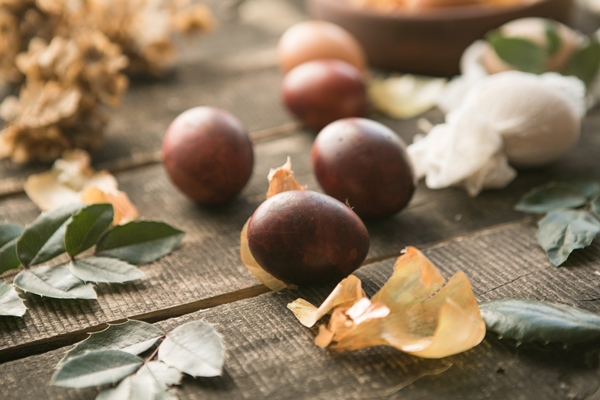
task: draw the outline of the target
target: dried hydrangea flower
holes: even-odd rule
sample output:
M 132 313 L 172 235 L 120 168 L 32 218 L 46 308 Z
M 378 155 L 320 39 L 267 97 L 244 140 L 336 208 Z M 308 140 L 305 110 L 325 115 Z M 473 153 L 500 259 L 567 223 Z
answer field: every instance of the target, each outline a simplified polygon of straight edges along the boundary
M 186 33 L 207 30 L 213 25 L 210 10 L 203 4 L 191 5 L 185 0 L 0 0 L 0 84 L 0 93 L 7 92 L 7 85 L 23 85 L 17 97 L 8 97 L 0 107 L 0 112 L 7 124 L 0 133 L 0 157 L 9 157 L 15 162 L 24 163 L 35 160 L 53 161 L 66 149 L 78 148 L 93 150 L 100 146 L 107 118 L 103 108 L 118 105 L 127 87 L 125 72 L 138 74 L 158 76 L 164 75 L 173 65 L 175 52 L 172 37 L 174 33 Z

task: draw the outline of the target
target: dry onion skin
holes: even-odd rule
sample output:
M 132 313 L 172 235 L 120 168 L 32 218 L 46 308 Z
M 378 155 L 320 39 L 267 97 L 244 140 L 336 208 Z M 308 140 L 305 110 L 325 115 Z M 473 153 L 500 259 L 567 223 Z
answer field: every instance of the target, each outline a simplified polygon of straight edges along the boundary
M 95 150 L 103 144 L 103 133 L 108 120 L 106 108 L 118 105 L 128 85 L 126 74 L 161 76 L 170 70 L 174 63 L 174 45 L 172 40 L 175 33 L 188 33 L 208 30 L 212 25 L 211 13 L 204 4 L 191 4 L 186 0 L 73 0 L 65 1 L 43 0 L 0 1 L 0 27 L 3 33 L 0 39 L 0 92 L 19 94 L 6 97 L 0 107 L 0 116 L 6 124 L 0 133 L 0 158 L 10 158 L 13 162 L 22 164 L 34 161 L 50 162 L 59 158 L 64 150 L 73 149 Z
M 386 78 L 374 77 L 369 81 L 369 96 L 373 106 L 379 111 L 391 117 L 399 119 L 408 119 L 420 115 L 434 107 L 445 88 L 447 81 L 445 78 L 435 78 L 406 74 L 401 75 L 392 75 Z
M 464 187 L 472 197 L 484 189 L 500 189 L 508 185 L 516 176 L 515 167 L 523 168 L 544 166 L 556 161 L 565 154 L 579 140 L 581 121 L 585 113 L 585 88 L 582 81 L 574 77 L 567 77 L 554 73 L 538 75 L 515 71 L 508 71 L 485 77 L 473 85 L 459 107 L 447 114 L 445 123 L 437 125 L 425 136 L 414 142 L 407 149 L 418 179 L 425 178 L 426 185 L 434 190 L 452 186 Z
M 295 285 L 290 285 L 276 278 L 262 268 L 252 255 L 249 247 L 247 235 L 247 230 L 250 218 L 246 222 L 240 234 L 240 255 L 243 263 L 254 276 L 263 284 L 273 291 L 280 291 L 286 288 L 295 288 Z M 291 160 L 288 156 L 286 163 L 280 167 L 270 170 L 268 175 L 269 187 L 266 195 L 266 199 L 283 192 L 294 190 L 305 190 L 305 187 L 299 184 L 294 177 Z
M 137 218 L 139 214 L 135 207 L 128 198 L 127 194 L 118 190 L 118 184 L 114 176 L 106 171 L 95 172 L 90 166 L 90 156 L 82 150 L 65 151 L 61 159 L 56 160 L 52 168 L 48 171 L 38 174 L 30 175 L 24 185 L 24 189 L 28 197 L 43 211 L 50 210 L 70 202 L 82 202 L 86 204 L 92 204 L 109 203 L 113 205 L 114 213 L 113 224 L 124 224 Z
M 331 311 L 330 323 L 321 326 L 314 342 L 320 347 L 328 347 L 341 351 L 349 351 L 379 345 L 386 345 L 422 358 L 441 358 L 469 350 L 479 344 L 484 338 L 486 329 L 469 281 L 464 273 L 458 271 L 444 286 L 445 280 L 438 269 L 416 248 L 408 247 L 403 255 L 396 261 L 393 274 L 384 286 L 369 300 L 365 295 L 358 278 L 352 275 L 342 281 L 319 308 L 300 298 L 287 306 L 304 326 L 311 327 L 326 314 Z

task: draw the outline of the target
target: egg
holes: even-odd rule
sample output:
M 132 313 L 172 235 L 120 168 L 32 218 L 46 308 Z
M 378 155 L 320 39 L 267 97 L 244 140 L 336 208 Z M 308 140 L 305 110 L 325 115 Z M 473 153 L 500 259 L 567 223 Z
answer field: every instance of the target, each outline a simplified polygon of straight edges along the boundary
M 550 50 L 549 29 L 553 29 L 559 39 L 558 46 L 548 58 L 544 66 L 544 71 L 564 71 L 573 55 L 582 43 L 581 37 L 574 31 L 565 25 L 555 21 L 548 20 L 541 18 L 523 18 L 507 23 L 498 29 L 499 33 L 504 37 L 528 39 L 549 52 Z M 487 50 L 482 59 L 484 67 L 491 74 L 508 71 L 516 68 L 506 63 L 499 57 L 491 46 Z
M 336 59 L 344 61 L 363 71 L 367 68 L 364 53 L 358 41 L 347 31 L 337 25 L 329 22 L 312 20 L 299 23 L 289 28 L 281 37 L 278 46 L 278 57 L 281 70 L 286 73 L 295 67 L 305 62 L 320 59 Z

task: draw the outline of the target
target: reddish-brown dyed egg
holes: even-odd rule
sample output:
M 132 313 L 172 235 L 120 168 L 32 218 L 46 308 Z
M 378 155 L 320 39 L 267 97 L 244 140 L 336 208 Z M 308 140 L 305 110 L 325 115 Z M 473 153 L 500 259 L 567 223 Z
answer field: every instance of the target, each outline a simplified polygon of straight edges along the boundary
M 357 269 L 367 256 L 369 245 L 368 231 L 362 221 L 348 206 L 329 196 L 312 191 L 296 190 L 279 193 L 263 202 L 254 213 L 248 225 L 247 235 L 250 251 L 258 263 L 273 276 L 287 283 L 300 285 L 307 284 L 316 284 L 343 279 Z
M 284 78 L 282 86 L 282 96 L 284 103 L 293 114 L 309 128 L 320 129 L 329 123 L 341 118 L 362 116 L 366 113 L 368 105 L 366 82 L 363 74 L 350 64 L 339 60 L 329 59 L 310 61 L 300 65 L 291 70 Z
M 209 205 L 223 203 L 234 197 L 244 188 L 252 173 L 254 160 L 252 144 L 246 131 L 239 120 L 226 111 L 210 107 L 196 107 L 183 112 L 170 124 L 163 139 L 162 150 L 163 163 L 173 183 L 188 197 L 200 203 Z
M 312 148 L 312 166 L 317 179 L 327 194 L 341 201 L 347 201 L 358 215 L 365 217 L 379 217 L 392 215 L 403 209 L 409 202 L 415 190 L 415 183 L 412 168 L 402 140 L 390 129 L 375 121 L 359 118 L 348 118 L 331 123 L 317 135 Z

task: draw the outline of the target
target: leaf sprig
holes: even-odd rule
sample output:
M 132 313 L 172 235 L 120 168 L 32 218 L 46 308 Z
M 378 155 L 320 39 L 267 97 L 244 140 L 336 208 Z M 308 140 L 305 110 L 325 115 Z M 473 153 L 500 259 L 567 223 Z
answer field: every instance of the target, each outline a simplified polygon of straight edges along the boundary
M 221 337 L 212 326 L 201 321 L 193 321 L 180 326 L 168 333 L 153 325 L 139 321 L 131 320 L 123 324 L 110 325 L 106 330 L 92 334 L 69 351 L 59 363 L 51 381 L 51 385 L 73 388 L 81 388 L 94 386 L 117 385 L 106 388 L 99 393 L 96 400 L 147 399 L 171 399 L 175 397 L 169 391 L 169 387 L 180 383 L 183 373 L 196 377 L 213 377 L 222 375 L 225 353 Z
M 547 214 L 538 222 L 537 241 L 546 252 L 550 260 L 554 265 L 559 266 L 566 261 L 573 250 L 589 246 L 600 231 L 600 182 L 589 179 L 576 179 L 568 182 L 552 182 L 532 190 L 526 194 L 514 208 L 519 211 L 534 213 Z
M 145 273 L 133 265 L 151 262 L 171 252 L 183 238 L 185 233 L 161 222 L 151 221 L 135 221 L 122 225 L 112 226 L 114 211 L 111 204 L 95 204 L 87 206 L 76 202 L 41 214 L 38 218 L 25 228 L 9 224 L 0 225 L 0 274 L 9 270 L 23 268 L 13 279 L 14 289 L 4 283 L 0 288 L 0 315 L 23 316 L 26 310 L 23 300 L 15 289 L 47 297 L 62 299 L 97 299 L 96 293 L 91 283 L 122 283 L 143 278 Z M 43 264 L 66 252 L 70 260 L 65 264 L 51 266 Z M 85 252 L 94 247 L 92 254 Z
M 504 299 L 484 303 L 480 305 L 481 314 L 486 324 L 487 329 L 495 332 L 503 338 L 512 339 L 521 342 L 560 343 L 567 345 L 589 341 L 600 337 L 600 316 L 585 310 L 561 304 L 556 304 L 532 300 Z
M 538 74 L 546 72 L 549 61 L 561 48 L 563 44 L 555 23 L 548 20 L 544 27 L 547 45 L 545 47 L 529 39 L 518 37 L 505 36 L 498 30 L 490 32 L 487 37 L 488 42 L 500 59 L 509 65 L 521 71 Z M 577 48 L 561 72 L 562 74 L 579 78 L 588 87 L 592 84 L 596 77 L 600 68 L 600 43 L 594 38 L 587 38 L 585 42 Z

